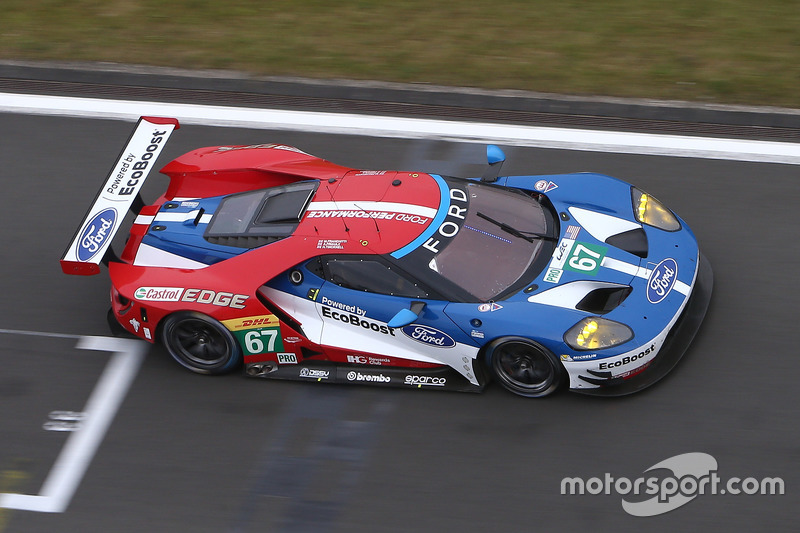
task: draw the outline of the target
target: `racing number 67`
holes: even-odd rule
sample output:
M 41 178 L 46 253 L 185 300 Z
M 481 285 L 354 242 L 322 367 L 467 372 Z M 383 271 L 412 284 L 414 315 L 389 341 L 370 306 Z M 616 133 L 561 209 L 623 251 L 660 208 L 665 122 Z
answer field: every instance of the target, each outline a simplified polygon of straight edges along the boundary
M 587 247 L 582 244 L 578 243 L 569 260 L 569 266 L 576 270 L 589 272 L 598 269 L 598 261 L 602 256 L 603 254 Z
M 244 338 L 245 344 L 248 351 L 253 354 L 275 351 L 275 344 L 278 334 L 278 329 L 263 329 L 247 332 Z M 261 337 L 268 337 L 267 342 L 266 351 L 265 349 Z

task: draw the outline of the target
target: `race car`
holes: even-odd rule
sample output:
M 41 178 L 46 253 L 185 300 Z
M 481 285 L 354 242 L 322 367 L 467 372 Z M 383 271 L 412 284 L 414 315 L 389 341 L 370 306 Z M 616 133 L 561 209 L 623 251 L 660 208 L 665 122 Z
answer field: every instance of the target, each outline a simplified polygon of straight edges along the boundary
M 162 167 L 170 185 L 156 201 L 146 206 L 138 193 L 171 134 L 179 127 L 177 119 L 142 117 L 60 262 L 66 274 L 95 275 L 105 263 L 111 279 L 110 324 L 149 342 L 161 341 L 176 362 L 199 374 L 222 374 L 243 366 L 245 375 L 263 378 L 481 392 L 493 379 L 516 395 L 543 398 L 561 388 L 597 395 L 623 395 L 643 389 L 666 375 L 684 354 L 704 317 L 712 293 L 713 273 L 687 224 L 651 195 L 619 179 L 594 173 L 498 177 L 505 156 L 498 146 L 487 146 L 487 169 L 482 177 L 462 178 L 420 172 L 359 170 L 343 167 L 282 144 L 205 147 L 181 156 Z M 123 252 L 117 257 L 110 245 L 128 210 L 135 214 Z

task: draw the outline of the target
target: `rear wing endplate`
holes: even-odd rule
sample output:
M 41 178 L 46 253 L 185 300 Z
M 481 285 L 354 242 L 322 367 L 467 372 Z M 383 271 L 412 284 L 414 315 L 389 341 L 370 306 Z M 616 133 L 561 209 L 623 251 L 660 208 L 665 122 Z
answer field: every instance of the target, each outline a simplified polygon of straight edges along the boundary
M 60 261 L 62 269 L 66 274 L 85 275 L 92 275 L 100 272 L 99 264 L 108 260 L 107 255 L 114 256 L 110 248 L 111 241 L 121 225 L 126 213 L 129 209 L 138 211 L 144 205 L 139 194 L 140 190 L 171 133 L 180 127 L 177 118 L 141 117 L 127 143 L 109 174 Z

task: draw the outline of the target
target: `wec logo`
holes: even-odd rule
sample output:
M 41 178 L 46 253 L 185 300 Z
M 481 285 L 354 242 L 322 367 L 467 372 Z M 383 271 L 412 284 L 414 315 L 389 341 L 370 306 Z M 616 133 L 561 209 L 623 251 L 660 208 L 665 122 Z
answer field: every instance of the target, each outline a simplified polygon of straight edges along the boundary
M 78 241 L 77 256 L 80 261 L 88 261 L 94 257 L 102 246 L 105 244 L 115 225 L 117 217 L 117 211 L 111 207 L 102 211 L 92 218 L 85 228 Z

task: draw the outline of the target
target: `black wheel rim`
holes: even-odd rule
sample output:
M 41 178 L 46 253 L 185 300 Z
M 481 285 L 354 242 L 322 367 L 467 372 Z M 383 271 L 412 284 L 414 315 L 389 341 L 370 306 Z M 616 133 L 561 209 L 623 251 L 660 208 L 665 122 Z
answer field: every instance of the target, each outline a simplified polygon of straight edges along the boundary
M 499 377 L 514 388 L 529 393 L 533 393 L 548 389 L 554 382 L 556 373 L 552 363 L 545 353 L 531 345 L 519 342 L 510 342 L 500 348 L 494 359 L 494 365 Z
M 194 366 L 201 367 L 213 367 L 224 363 L 230 358 L 230 349 L 223 334 L 210 324 L 203 320 L 197 319 L 185 319 L 175 325 L 172 332 L 175 340 L 175 347 L 182 358 Z

